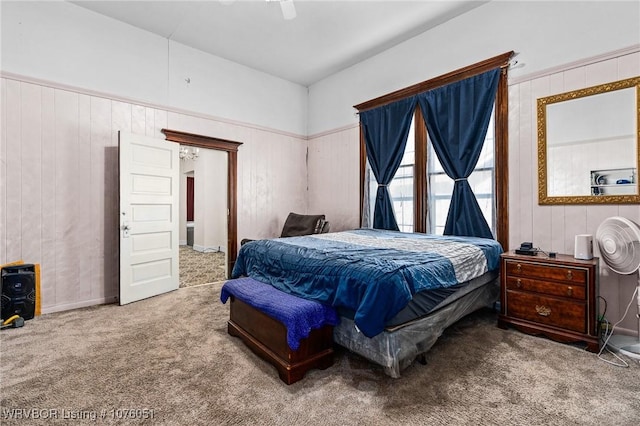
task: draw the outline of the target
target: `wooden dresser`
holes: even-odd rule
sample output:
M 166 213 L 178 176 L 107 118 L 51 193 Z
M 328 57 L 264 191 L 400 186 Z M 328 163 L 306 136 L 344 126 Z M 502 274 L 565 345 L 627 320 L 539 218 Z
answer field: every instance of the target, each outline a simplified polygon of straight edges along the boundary
M 597 320 L 598 310 L 598 284 L 599 280 L 598 257 L 591 260 L 577 260 L 573 256 L 559 254 L 553 259 L 539 253 L 535 256 L 517 255 L 513 251 L 501 255 L 501 313 L 498 320 L 498 327 L 506 328 L 510 325 L 526 333 L 542 335 L 561 342 L 586 342 L 588 351 L 599 352 L 599 328 Z

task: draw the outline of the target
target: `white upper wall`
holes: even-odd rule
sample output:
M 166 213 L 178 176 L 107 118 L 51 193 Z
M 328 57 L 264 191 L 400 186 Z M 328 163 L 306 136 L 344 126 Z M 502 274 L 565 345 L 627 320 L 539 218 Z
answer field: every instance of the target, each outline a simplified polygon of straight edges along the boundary
M 367 60 L 323 80 L 307 88 L 174 42 L 65 2 L 1 1 L 1 44 L 0 71 L 123 97 L 130 100 L 179 109 L 272 129 L 300 136 L 317 134 L 357 123 L 353 105 L 511 50 L 519 52 L 518 61 L 525 66 L 510 71 L 513 78 L 640 43 L 640 1 L 583 1 L 551 2 L 494 0 Z
M 521 76 L 634 45 L 640 43 L 640 2 L 586 1 L 550 2 L 498 1 L 494 0 L 467 13 L 317 83 L 309 87 L 309 123 L 308 132 L 310 136 L 357 123 L 352 106 L 388 93 L 512 50 L 520 53 L 517 59 L 523 66 L 510 71 L 510 78 Z
M 4 72 L 112 95 L 135 101 L 184 110 L 281 131 L 297 135 L 306 135 L 307 121 L 307 88 L 212 55 L 190 48 L 66 2 L 2 1 L 0 5 L 1 48 L 0 69 Z

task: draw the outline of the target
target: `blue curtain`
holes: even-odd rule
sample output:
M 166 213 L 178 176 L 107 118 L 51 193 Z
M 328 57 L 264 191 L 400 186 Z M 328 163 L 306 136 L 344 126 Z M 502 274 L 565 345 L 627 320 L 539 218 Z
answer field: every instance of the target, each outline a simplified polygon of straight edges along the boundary
M 454 180 L 454 188 L 444 231 L 445 235 L 471 236 L 493 238 L 490 228 L 485 219 L 467 179 L 476 166 L 483 145 L 494 104 L 501 69 L 497 68 L 491 71 L 468 78 L 418 95 L 418 99 L 435 152 L 447 175 Z
M 402 160 L 416 103 L 415 96 L 394 103 L 360 113 L 360 119 L 364 134 L 365 140 L 367 157 L 378 184 L 375 205 L 373 227 L 378 229 L 399 230 L 387 186 L 392 180 Z

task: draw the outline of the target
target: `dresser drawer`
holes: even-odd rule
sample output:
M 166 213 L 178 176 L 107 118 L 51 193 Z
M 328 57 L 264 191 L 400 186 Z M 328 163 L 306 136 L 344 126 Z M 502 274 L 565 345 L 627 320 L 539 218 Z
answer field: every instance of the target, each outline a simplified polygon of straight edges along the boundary
M 586 289 L 584 284 L 565 284 L 553 282 L 543 281 L 535 279 L 523 278 L 512 276 L 508 276 L 506 279 L 506 286 L 507 290 L 525 291 L 539 293 L 543 295 L 547 295 L 565 297 L 583 301 L 586 300 Z
M 508 276 L 516 275 L 519 276 L 524 276 L 528 278 L 538 278 L 544 280 L 555 280 L 578 284 L 585 284 L 587 279 L 587 271 L 583 269 L 561 266 L 538 264 L 508 260 L 506 263 L 506 271 Z
M 543 324 L 583 333 L 587 332 L 586 319 L 586 303 L 565 299 L 561 299 L 508 290 L 506 293 L 507 303 L 506 314 L 511 317 L 518 318 Z

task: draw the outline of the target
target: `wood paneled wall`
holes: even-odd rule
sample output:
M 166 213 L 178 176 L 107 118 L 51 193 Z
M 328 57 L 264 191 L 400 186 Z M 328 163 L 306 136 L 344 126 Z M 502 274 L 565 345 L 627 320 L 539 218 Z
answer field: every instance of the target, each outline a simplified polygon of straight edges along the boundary
M 360 225 L 359 214 L 360 209 L 359 204 L 360 195 L 359 182 L 359 128 L 357 125 L 324 135 L 310 138 L 309 145 L 308 171 L 309 175 L 309 209 L 311 213 L 325 214 L 327 219 L 331 222 L 331 231 L 339 231 L 358 228 Z
M 243 142 L 238 155 L 238 238 L 278 236 L 289 210 L 304 213 L 307 209 L 306 139 L 275 131 L 157 108 L 32 82 L 1 78 L 0 83 L 0 264 L 22 259 L 27 263 L 41 263 L 41 296 L 43 313 L 115 301 L 118 294 L 119 268 L 118 211 L 118 130 L 165 139 L 159 129 L 168 128 Z
M 537 99 L 548 96 L 640 75 L 640 53 L 634 53 L 573 68 L 509 85 L 509 195 L 510 247 L 517 247 L 523 241 L 531 241 L 543 250 L 569 254 L 573 255 L 575 234 L 596 234 L 597 228 L 606 217 L 620 215 L 640 223 L 640 205 L 572 205 L 544 206 L 538 205 L 537 152 Z M 637 283 L 637 276 L 618 276 L 600 262 L 600 294 L 607 302 L 607 318 L 612 322 L 621 318 Z M 634 304 L 629 315 L 620 326 L 631 332 L 636 332 L 637 322 L 634 317 L 637 309 Z M 600 255 L 595 247 L 595 256 Z M 605 305 L 601 302 L 601 313 Z
M 354 126 L 310 138 L 307 143 L 303 138 L 264 129 L 178 112 L 2 77 L 0 81 L 0 264 L 20 259 L 40 264 L 42 268 L 42 299 L 43 313 L 114 301 L 118 292 L 118 167 L 117 131 L 121 130 L 163 138 L 160 129 L 169 128 L 243 142 L 238 155 L 238 239 L 277 236 L 289 211 L 326 214 L 335 231 L 359 227 L 358 127 Z M 594 233 L 606 216 L 621 215 L 640 223 L 640 205 L 578 206 L 538 206 L 537 201 L 537 98 L 640 75 L 640 53 L 635 53 L 512 84 L 509 88 L 509 178 L 510 247 L 526 240 L 545 250 L 572 254 L 575 234 Z M 619 276 L 601 264 L 600 295 L 608 301 L 607 318 L 616 322 L 625 310 L 637 281 L 634 276 Z M 632 333 L 637 328 L 632 314 L 620 325 Z

